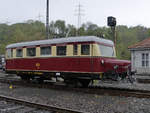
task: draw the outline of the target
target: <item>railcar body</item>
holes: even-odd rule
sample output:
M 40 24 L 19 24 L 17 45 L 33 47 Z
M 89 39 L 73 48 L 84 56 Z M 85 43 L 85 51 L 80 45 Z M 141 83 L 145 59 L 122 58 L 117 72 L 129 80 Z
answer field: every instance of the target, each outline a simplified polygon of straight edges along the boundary
M 104 79 L 106 78 L 115 79 L 119 77 L 117 76 L 124 77 L 127 75 L 128 66 L 130 65 L 130 61 L 116 59 L 116 54 L 113 41 L 108 40 L 104 39 L 93 36 L 85 36 L 81 37 L 73 37 L 56 39 L 25 42 L 13 44 L 8 45 L 6 48 L 6 72 L 9 73 L 14 73 L 23 78 L 21 79 L 28 79 L 38 77 L 40 78 L 40 80 L 50 79 L 53 77 L 62 77 L 66 83 L 73 83 L 76 81 L 80 81 L 80 82 L 83 86 L 87 86 L 91 80 L 98 79 Z

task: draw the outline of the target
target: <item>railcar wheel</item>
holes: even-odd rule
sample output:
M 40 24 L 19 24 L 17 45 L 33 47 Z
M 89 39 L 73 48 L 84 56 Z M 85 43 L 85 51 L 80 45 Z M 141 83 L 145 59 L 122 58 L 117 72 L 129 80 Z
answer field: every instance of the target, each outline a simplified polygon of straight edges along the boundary
M 24 81 L 30 82 L 28 81 L 30 81 L 30 77 L 26 75 L 20 75 L 21 79 Z
M 38 83 L 40 84 L 44 83 L 44 79 L 40 77 L 41 78 L 37 78 Z
M 67 87 L 76 87 L 76 80 L 75 79 L 71 80 L 73 79 L 64 79 L 64 83 L 65 83 Z
M 87 88 L 88 86 L 91 81 L 90 79 L 79 79 L 79 81 L 82 85 L 83 88 Z

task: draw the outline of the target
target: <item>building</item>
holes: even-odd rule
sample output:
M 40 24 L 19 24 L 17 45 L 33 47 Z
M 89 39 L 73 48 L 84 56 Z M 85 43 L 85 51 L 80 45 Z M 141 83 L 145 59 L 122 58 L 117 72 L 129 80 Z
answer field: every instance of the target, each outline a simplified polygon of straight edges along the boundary
M 128 47 L 128 48 L 131 52 L 131 63 L 132 71 L 137 71 L 137 74 L 143 74 L 150 75 L 150 38 L 148 38 L 144 40 L 133 45 Z

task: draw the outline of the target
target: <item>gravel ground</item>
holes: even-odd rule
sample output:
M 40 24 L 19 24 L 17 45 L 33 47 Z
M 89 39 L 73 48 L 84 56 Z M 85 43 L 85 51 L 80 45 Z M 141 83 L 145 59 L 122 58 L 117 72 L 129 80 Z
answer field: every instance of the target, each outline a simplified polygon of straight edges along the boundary
M 78 110 L 80 110 L 84 112 L 95 113 L 150 113 L 150 106 L 149 108 L 150 103 L 150 99 L 143 99 L 128 97 L 129 98 L 125 97 L 107 96 L 108 95 L 103 96 L 99 95 L 87 94 L 76 92 L 70 92 L 54 90 L 49 89 L 31 88 L 19 86 L 14 86 L 12 87 L 14 88 L 10 89 L 8 84 L 0 84 L 0 95 L 5 95 L 18 98 L 23 99 L 34 102 L 38 103 L 42 103 L 46 104 L 51 105 Z
M 96 81 L 94 85 L 97 86 L 107 87 L 111 87 L 116 88 L 117 87 L 118 88 L 131 89 L 146 90 L 150 91 L 150 84 L 146 84 L 138 83 L 136 80 L 133 84 L 126 80 L 122 80 L 124 81 L 115 82 L 117 81 Z M 138 78 L 143 79 L 150 79 L 150 76 L 140 76 L 138 75 L 133 77 L 136 79 L 140 79 Z
M 98 95 L 88 94 L 77 92 L 71 92 L 55 90 L 47 89 L 33 88 L 18 86 L 13 86 L 13 88 L 9 88 L 10 85 L 0 83 L 0 95 L 8 95 L 6 96 L 14 97 L 26 100 L 33 102 L 40 103 L 44 103 L 44 104 L 57 106 L 65 108 L 69 108 L 77 110 L 80 110 L 84 112 L 93 113 L 150 113 L 150 99 L 144 98 L 123 97 L 116 96 Z M 150 85 L 146 84 L 139 84 L 119 83 L 109 83 L 99 82 L 99 85 L 104 86 L 131 88 L 138 88 L 143 89 L 144 87 L 147 91 L 149 89 L 150 91 Z
M 107 87 L 120 88 L 129 89 L 133 89 L 137 90 L 135 89 L 140 90 L 146 90 L 150 91 L 150 84 L 146 84 L 136 83 L 136 82 L 132 84 L 133 83 L 119 82 L 110 82 L 97 81 L 97 83 L 93 84 L 96 86 Z

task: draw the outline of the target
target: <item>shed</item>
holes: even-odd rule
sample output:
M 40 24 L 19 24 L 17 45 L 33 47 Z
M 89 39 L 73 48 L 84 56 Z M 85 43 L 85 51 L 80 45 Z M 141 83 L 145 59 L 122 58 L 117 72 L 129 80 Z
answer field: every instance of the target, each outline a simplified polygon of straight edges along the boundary
M 128 47 L 128 48 L 131 52 L 131 65 L 132 71 L 137 71 L 137 74 L 143 74 L 150 75 L 150 38 L 146 38 L 146 39 L 142 41 Z

